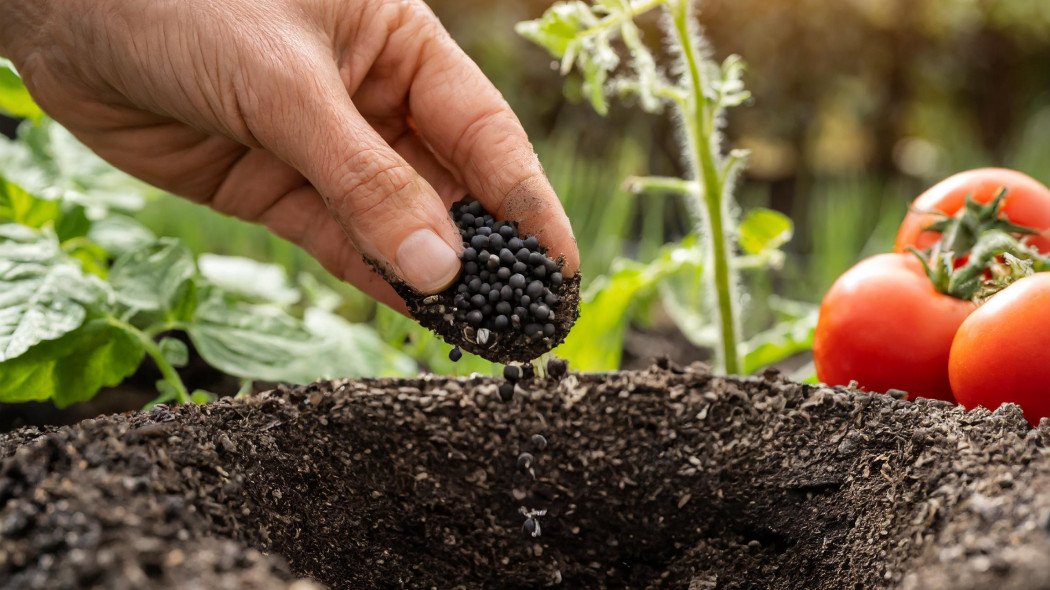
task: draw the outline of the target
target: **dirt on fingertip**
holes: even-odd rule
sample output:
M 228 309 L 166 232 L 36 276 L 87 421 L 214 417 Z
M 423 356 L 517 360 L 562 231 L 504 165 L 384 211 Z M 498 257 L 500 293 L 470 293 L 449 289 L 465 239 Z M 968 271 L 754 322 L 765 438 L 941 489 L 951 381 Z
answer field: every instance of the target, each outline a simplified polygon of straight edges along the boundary
M 700 365 L 682 369 L 666 363 L 644 371 L 522 379 L 512 403 L 498 400 L 498 379 L 425 377 L 416 379 L 321 382 L 236 400 L 104 417 L 53 430 L 23 429 L 0 437 L 0 587 L 22 590 L 61 588 L 153 589 L 166 588 L 421 588 L 842 589 L 887 588 L 945 590 L 1045 588 L 1050 584 L 1050 461 L 1046 428 L 1029 429 L 1017 407 L 967 413 L 944 402 L 914 402 L 842 389 L 797 384 L 770 373 L 761 378 L 731 379 L 713 376 Z

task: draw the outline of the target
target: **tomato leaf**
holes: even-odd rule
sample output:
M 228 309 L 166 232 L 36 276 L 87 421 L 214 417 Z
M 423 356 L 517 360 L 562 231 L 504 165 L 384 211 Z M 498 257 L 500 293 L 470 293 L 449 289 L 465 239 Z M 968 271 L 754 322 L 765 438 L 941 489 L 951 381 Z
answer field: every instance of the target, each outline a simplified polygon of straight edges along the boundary
M 85 208 L 91 218 L 101 218 L 112 210 L 133 211 L 143 207 L 146 195 L 160 195 L 162 192 L 114 168 L 81 143 L 67 130 L 56 122 L 45 118 L 35 125 L 20 128 L 18 142 L 0 141 L 0 173 L 32 194 L 45 199 L 79 205 Z
M 790 240 L 793 234 L 793 224 L 791 219 L 779 212 L 764 208 L 755 208 L 750 210 L 739 226 L 739 244 L 744 253 L 751 255 L 760 255 L 778 249 Z
M 299 359 L 310 354 L 325 354 L 314 346 L 314 337 L 299 320 L 277 307 L 270 305 L 254 305 L 230 299 L 214 290 L 201 301 L 187 330 L 199 354 L 211 365 L 229 374 L 242 378 L 305 383 L 319 376 L 303 369 Z
M 203 254 L 198 259 L 199 271 L 208 282 L 248 301 L 259 302 L 267 302 L 285 306 L 297 303 L 301 297 L 300 292 L 291 285 L 285 269 L 281 265 L 258 262 L 249 258 Z
M 53 223 L 61 217 L 61 206 L 58 201 L 41 199 L 32 195 L 16 184 L 0 176 L 0 222 L 7 223 L 15 223 L 38 229 Z
M 134 334 L 104 319 L 94 319 L 54 340 L 40 342 L 20 355 L 0 363 L 0 401 L 7 402 L 40 401 L 51 399 L 58 408 L 89 399 L 101 388 L 118 384 L 135 371 L 143 359 L 145 349 Z
M 745 373 L 750 374 L 770 365 L 777 363 L 795 355 L 812 349 L 818 314 L 818 306 L 788 301 L 791 317 L 783 317 L 772 327 L 748 340 L 745 344 Z M 789 309 L 782 306 L 779 311 Z M 770 304 L 776 306 L 775 300 Z
M 547 50 L 553 57 L 558 58 L 565 56 L 571 45 L 575 40 L 580 30 L 580 20 L 589 16 L 590 10 L 585 4 L 577 2 L 558 2 L 545 11 L 541 18 L 535 20 L 518 23 L 515 28 L 517 33 Z
M 200 355 L 210 364 L 229 374 L 243 378 L 304 383 L 320 378 L 350 377 L 375 374 L 396 375 L 412 374 L 417 369 L 411 360 L 383 344 L 376 333 L 369 327 L 353 324 L 336 315 L 314 308 L 307 310 L 305 321 L 296 318 L 275 305 L 256 305 L 234 300 L 213 289 L 201 303 L 186 330 Z
M 419 372 L 415 361 L 386 344 L 371 326 L 352 323 L 333 313 L 317 308 L 306 309 L 303 325 L 315 336 L 318 354 L 304 356 L 301 360 L 305 370 L 317 377 L 336 378 L 360 377 L 369 375 L 382 376 L 408 376 Z
M 6 59 L 0 58 L 0 112 L 19 118 L 23 118 L 38 121 L 44 117 L 44 113 L 34 101 L 25 87 L 21 78 L 10 61 Z
M 197 273 L 191 252 L 179 241 L 169 238 L 163 238 L 144 247 L 121 256 L 114 263 L 109 273 L 109 281 L 117 293 L 118 301 L 132 310 L 149 311 L 163 311 L 171 309 L 176 303 L 185 286 Z
M 316 307 L 329 312 L 334 311 L 343 304 L 343 297 L 333 289 L 322 282 L 312 274 L 306 272 L 302 272 L 297 275 L 297 282 L 307 301 L 312 307 Z
M 216 400 L 219 397 L 215 394 L 198 388 L 191 393 L 191 400 L 197 404 L 202 404 L 209 403 Z
M 111 214 L 92 223 L 87 233 L 87 237 L 114 257 L 119 257 L 142 249 L 157 240 L 156 236 L 147 228 L 131 218 L 123 215 Z
M 630 311 L 635 302 L 664 281 L 687 268 L 699 271 L 699 261 L 695 235 L 689 235 L 681 243 L 663 249 L 655 260 L 646 265 L 620 258 L 616 263 L 613 274 L 595 280 L 584 295 L 580 308 L 580 317 L 564 343 L 555 349 L 554 353 L 570 362 L 574 368 L 583 371 L 601 371 L 618 369 L 622 353 L 623 338 L 631 318 Z
M 64 256 L 54 234 L 38 234 L 22 225 L 0 225 L 0 325 L 0 361 L 5 361 L 19 356 L 38 343 L 56 339 L 71 332 L 83 324 L 90 310 L 99 308 L 107 301 L 107 291 L 104 284 L 96 277 L 84 273 L 76 261 Z
M 181 339 L 170 337 L 165 337 L 159 341 L 159 347 L 165 359 L 174 367 L 183 367 L 188 363 L 189 357 L 189 351 L 187 346 Z

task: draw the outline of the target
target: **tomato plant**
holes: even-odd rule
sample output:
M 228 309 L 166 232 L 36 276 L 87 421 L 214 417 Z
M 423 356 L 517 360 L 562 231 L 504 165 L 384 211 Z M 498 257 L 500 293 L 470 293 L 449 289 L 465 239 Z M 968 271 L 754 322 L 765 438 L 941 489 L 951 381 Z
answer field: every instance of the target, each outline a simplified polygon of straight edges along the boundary
M 822 303 L 814 339 L 814 361 L 819 380 L 830 385 L 845 385 L 855 380 L 865 390 L 881 392 L 891 389 L 901 389 L 915 396 L 953 401 L 947 369 L 949 353 L 957 329 L 974 308 L 972 303 L 937 292 L 918 259 L 910 254 L 881 254 L 862 261 L 840 277 L 831 288 Z
M 956 174 L 933 186 L 915 200 L 900 227 L 895 244 L 895 252 L 906 253 L 912 247 L 921 250 L 930 249 L 941 237 L 940 232 L 926 230 L 932 225 L 946 216 L 954 216 L 964 208 L 968 196 L 977 204 L 989 204 L 996 198 L 1002 189 L 1007 189 L 997 213 L 1016 225 L 1034 229 L 1038 232 L 1025 237 L 1023 241 L 1045 253 L 1050 252 L 1050 189 L 1025 174 L 1008 169 L 982 168 Z
M 678 193 L 687 198 L 694 231 L 681 243 L 668 247 L 649 265 L 627 263 L 585 293 L 580 322 L 558 354 L 573 356 L 574 366 L 593 369 L 616 368 L 620 349 L 601 345 L 623 339 L 618 337 L 598 342 L 592 335 L 603 324 L 622 334 L 627 322 L 624 312 L 638 295 L 658 286 L 665 310 L 694 344 L 715 349 L 714 367 L 717 372 L 739 375 L 807 348 L 813 325 L 811 309 L 789 304 L 784 308 L 795 308 L 771 328 L 745 341 L 741 321 L 740 270 L 774 267 L 784 258 L 779 248 L 791 237 L 792 224 L 785 216 L 769 209 L 753 209 L 742 222 L 737 217 L 732 195 L 746 162 L 746 150 L 724 151 L 722 133 L 727 110 L 744 104 L 751 96 L 743 84 L 744 63 L 734 55 L 717 64 L 697 26 L 696 2 L 689 0 L 599 0 L 556 3 L 538 19 L 517 24 L 516 31 L 547 50 L 566 75 L 575 68 L 582 76 L 582 90 L 596 112 L 607 115 L 610 97 L 632 96 L 647 112 L 673 111 L 681 124 L 680 145 L 687 178 L 655 176 L 629 177 L 624 185 L 632 192 Z M 648 11 L 660 11 L 665 25 L 664 46 L 655 52 L 635 19 Z M 672 67 L 662 68 L 664 55 L 672 57 Z
M 962 323 L 952 345 L 949 366 L 950 381 L 957 400 L 970 409 L 980 405 L 994 410 L 1004 403 L 1011 402 L 1020 405 L 1033 427 L 1043 417 L 1050 416 L 1050 273 L 1037 273 L 1019 280 L 993 296 Z

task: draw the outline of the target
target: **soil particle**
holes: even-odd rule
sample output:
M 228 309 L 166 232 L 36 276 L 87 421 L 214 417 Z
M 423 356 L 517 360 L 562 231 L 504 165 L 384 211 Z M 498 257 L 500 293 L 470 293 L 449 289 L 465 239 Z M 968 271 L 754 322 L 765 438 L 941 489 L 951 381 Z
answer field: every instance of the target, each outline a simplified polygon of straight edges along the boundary
M 244 399 L 99 418 L 52 430 L 24 429 L 0 437 L 0 587 L 20 590 L 94 587 L 111 589 L 200 588 L 449 588 L 816 589 L 867 588 L 1007 590 L 1050 587 L 1050 467 L 1047 425 L 1030 431 L 1017 407 L 967 413 L 944 402 L 904 400 L 789 382 L 775 375 L 742 380 L 713 377 L 701 367 L 679 368 L 667 363 L 646 371 L 519 380 L 513 403 L 498 401 L 498 381 L 486 378 L 341 381 L 278 390 Z M 558 442 L 545 448 L 536 480 L 518 470 L 516 460 L 539 431 Z M 522 526 L 529 517 L 543 535 L 533 538 Z

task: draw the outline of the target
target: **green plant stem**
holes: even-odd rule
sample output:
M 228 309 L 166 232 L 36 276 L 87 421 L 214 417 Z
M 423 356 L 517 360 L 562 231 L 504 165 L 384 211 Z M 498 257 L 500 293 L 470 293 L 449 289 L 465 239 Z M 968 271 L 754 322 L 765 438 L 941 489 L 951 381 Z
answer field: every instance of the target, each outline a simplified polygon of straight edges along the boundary
M 665 192 L 683 194 L 697 194 L 698 186 L 696 182 L 675 177 L 647 176 L 632 176 L 625 179 L 623 185 L 625 189 L 633 193 L 652 192 L 656 193 Z
M 136 336 L 148 355 L 152 358 L 165 381 L 171 385 L 176 393 L 176 401 L 180 404 L 190 403 L 192 399 L 182 380 L 175 369 L 165 357 L 159 346 L 150 335 L 127 323 L 113 318 L 109 318 L 112 324 Z
M 579 36 L 581 38 L 595 35 L 623 21 L 622 17 L 616 16 L 610 16 L 601 21 L 600 23 L 582 31 Z M 666 4 L 669 0 L 650 0 L 636 6 L 632 4 L 630 10 L 626 15 L 627 18 L 632 18 L 660 5 Z
M 720 173 L 716 147 L 711 139 L 716 130 L 714 116 L 706 101 L 697 43 L 689 26 L 690 0 L 680 0 L 670 5 L 676 34 L 684 56 L 692 92 L 688 102 L 682 106 L 690 157 L 695 161 L 690 163 L 702 185 L 702 208 L 706 213 L 707 228 L 700 228 L 708 243 L 711 264 L 704 266 L 711 268 L 715 291 L 717 320 L 722 336 L 722 346 L 719 369 L 728 374 L 739 374 L 743 367 L 739 349 L 741 337 L 735 298 L 736 273 L 730 261 L 731 252 L 726 228 L 730 225 L 729 212 L 724 199 L 725 176 Z M 691 196 L 695 199 L 701 197 L 694 192 Z

